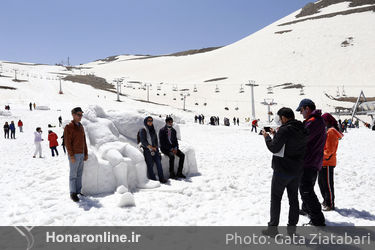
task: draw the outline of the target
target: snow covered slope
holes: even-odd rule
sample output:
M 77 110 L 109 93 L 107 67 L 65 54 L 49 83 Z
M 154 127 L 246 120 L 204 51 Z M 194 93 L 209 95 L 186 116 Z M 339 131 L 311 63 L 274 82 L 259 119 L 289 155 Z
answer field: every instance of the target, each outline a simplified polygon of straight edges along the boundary
M 114 61 L 83 65 L 91 67 L 88 71 L 105 78 L 109 81 L 118 77 L 127 77 L 128 81 L 152 83 L 153 87 L 150 93 L 152 101 L 164 103 L 177 107 L 183 107 L 177 92 L 170 92 L 175 85 L 180 89 L 189 89 L 191 95 L 187 100 L 187 108 L 200 113 L 216 113 L 220 115 L 250 117 L 249 88 L 243 85 L 254 79 L 260 86 L 255 89 L 257 116 L 264 118 L 266 108 L 259 103 L 265 98 L 274 98 L 278 105 L 295 107 L 300 98 L 309 97 L 317 101 L 317 106 L 332 110 L 337 106 L 351 107 L 352 103 L 342 103 L 330 100 L 323 93 L 335 96 L 339 87 L 340 96 L 343 91 L 349 96 L 358 96 L 362 89 L 367 96 L 375 96 L 375 71 L 373 65 L 375 58 L 375 29 L 371 24 L 375 23 L 375 1 L 358 1 L 324 0 L 316 3 L 318 13 L 306 14 L 300 17 L 295 17 L 301 13 L 301 9 L 253 34 L 231 45 L 205 53 L 183 56 L 167 56 L 138 59 L 125 57 Z M 146 92 L 137 88 L 126 88 L 124 92 L 136 98 L 146 99 Z M 283 89 L 275 86 L 286 83 L 303 84 L 306 96 L 300 96 L 300 88 Z M 205 81 L 223 77 L 227 79 L 219 81 L 205 82 Z M 273 87 L 273 94 L 266 94 L 269 86 Z M 242 83 L 246 93 L 238 93 Z M 220 93 L 214 92 L 216 86 L 220 89 Z M 196 85 L 198 92 L 192 92 Z M 161 90 L 157 92 L 157 85 Z M 229 112 L 224 110 L 228 106 Z

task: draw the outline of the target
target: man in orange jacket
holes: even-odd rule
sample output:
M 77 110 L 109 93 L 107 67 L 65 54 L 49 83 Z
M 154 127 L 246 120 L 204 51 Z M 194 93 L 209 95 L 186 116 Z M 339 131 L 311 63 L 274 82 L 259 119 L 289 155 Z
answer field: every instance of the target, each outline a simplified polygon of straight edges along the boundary
M 322 168 L 319 172 L 318 182 L 319 184 L 320 190 L 324 200 L 323 203 L 323 211 L 330 211 L 335 209 L 334 200 L 334 169 L 337 163 L 336 158 L 336 154 L 338 146 L 339 140 L 344 136 L 339 130 L 338 124 L 336 120 L 333 116 L 328 113 L 321 115 L 325 122 L 327 129 L 327 136 L 325 145 L 324 150 L 323 164 Z

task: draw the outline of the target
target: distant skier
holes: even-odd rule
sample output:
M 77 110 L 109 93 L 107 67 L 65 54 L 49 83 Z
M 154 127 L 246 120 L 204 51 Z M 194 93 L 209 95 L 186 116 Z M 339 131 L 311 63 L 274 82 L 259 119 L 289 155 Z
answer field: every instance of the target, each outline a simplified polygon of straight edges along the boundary
M 58 118 L 59 123 L 59 127 L 63 126 L 62 125 L 62 117 L 60 115 Z
M 9 127 L 11 134 L 11 139 L 17 139 L 15 137 L 15 133 L 16 129 L 15 126 L 14 121 L 11 121 L 11 125 L 10 123 Z
M 20 119 L 18 122 L 19 131 L 22 132 L 23 132 L 23 123 Z
M 233 120 L 233 124 L 236 125 L 236 118 L 234 116 Z
M 36 103 L 34 101 L 33 105 L 34 111 L 36 108 Z
M 237 116 L 237 124 L 239 127 L 239 118 Z
M 30 111 L 32 111 L 32 103 L 30 101 L 29 106 Z
M 198 116 L 199 124 L 202 124 L 202 116 L 200 115 Z
M 51 150 L 52 156 L 53 157 L 55 156 L 55 152 L 57 157 L 59 155 L 58 152 L 57 148 L 58 144 L 57 139 L 58 139 L 57 134 L 50 130 L 47 132 L 49 133 L 48 136 L 49 146 Z
M 62 144 L 61 145 L 63 149 L 65 155 L 66 153 L 65 144 L 64 135 L 64 133 L 61 137 L 62 141 Z
M 202 124 L 204 124 L 204 121 L 205 117 L 202 113 L 201 118 L 202 116 Z
M 198 117 L 196 114 L 194 118 L 195 123 L 197 123 Z
M 3 125 L 4 131 L 4 137 L 5 139 L 9 139 L 9 126 L 8 122 L 5 122 L 4 127 Z
M 36 156 L 39 152 L 39 158 L 42 158 L 42 152 L 41 141 L 43 141 L 42 136 L 42 131 L 40 127 L 37 127 L 35 132 L 34 133 L 34 137 L 35 151 L 33 157 L 34 158 L 36 158 Z

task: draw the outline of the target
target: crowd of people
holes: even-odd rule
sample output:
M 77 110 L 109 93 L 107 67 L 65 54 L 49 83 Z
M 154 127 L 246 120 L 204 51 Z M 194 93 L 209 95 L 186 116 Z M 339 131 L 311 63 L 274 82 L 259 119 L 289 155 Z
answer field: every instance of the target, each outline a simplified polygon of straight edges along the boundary
M 289 209 L 288 226 L 296 226 L 299 219 L 299 215 L 307 215 L 310 219 L 309 225 L 320 226 L 325 226 L 325 218 L 322 211 L 330 211 L 335 209 L 334 180 L 334 170 L 337 163 L 336 157 L 339 141 L 343 136 L 338 123 L 334 117 L 328 113 L 322 114 L 321 110 L 316 109 L 315 103 L 309 99 L 303 99 L 296 110 L 305 118 L 303 122 L 296 120 L 292 109 L 284 107 L 279 110 L 275 119 L 279 126 L 276 130 L 271 128 L 269 133 L 263 130 L 261 132 L 265 139 L 267 147 L 273 154 L 272 162 L 273 174 L 271 184 L 271 199 L 269 228 L 262 233 L 272 235 L 276 233 L 279 222 L 282 196 L 285 189 L 287 190 L 289 202 Z M 323 200 L 320 204 L 318 198 L 314 191 L 314 188 L 317 178 Z M 299 208 L 298 189 L 301 196 L 302 202 L 301 209 Z

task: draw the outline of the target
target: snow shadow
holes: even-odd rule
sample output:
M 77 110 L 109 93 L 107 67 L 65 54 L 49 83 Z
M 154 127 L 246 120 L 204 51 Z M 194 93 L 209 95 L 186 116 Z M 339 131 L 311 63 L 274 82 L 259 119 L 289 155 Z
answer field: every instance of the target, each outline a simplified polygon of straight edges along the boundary
M 79 203 L 79 207 L 86 211 L 88 211 L 92 208 L 94 207 L 97 208 L 101 208 L 102 206 L 102 204 L 97 200 L 91 199 L 87 197 L 81 197 L 81 199 Z
M 356 218 L 363 219 L 371 221 L 375 221 L 375 215 L 374 215 L 369 212 L 364 210 L 360 211 L 353 208 L 349 209 L 344 208 L 342 209 L 336 208 L 335 211 L 341 215 L 347 217 L 351 217 Z

